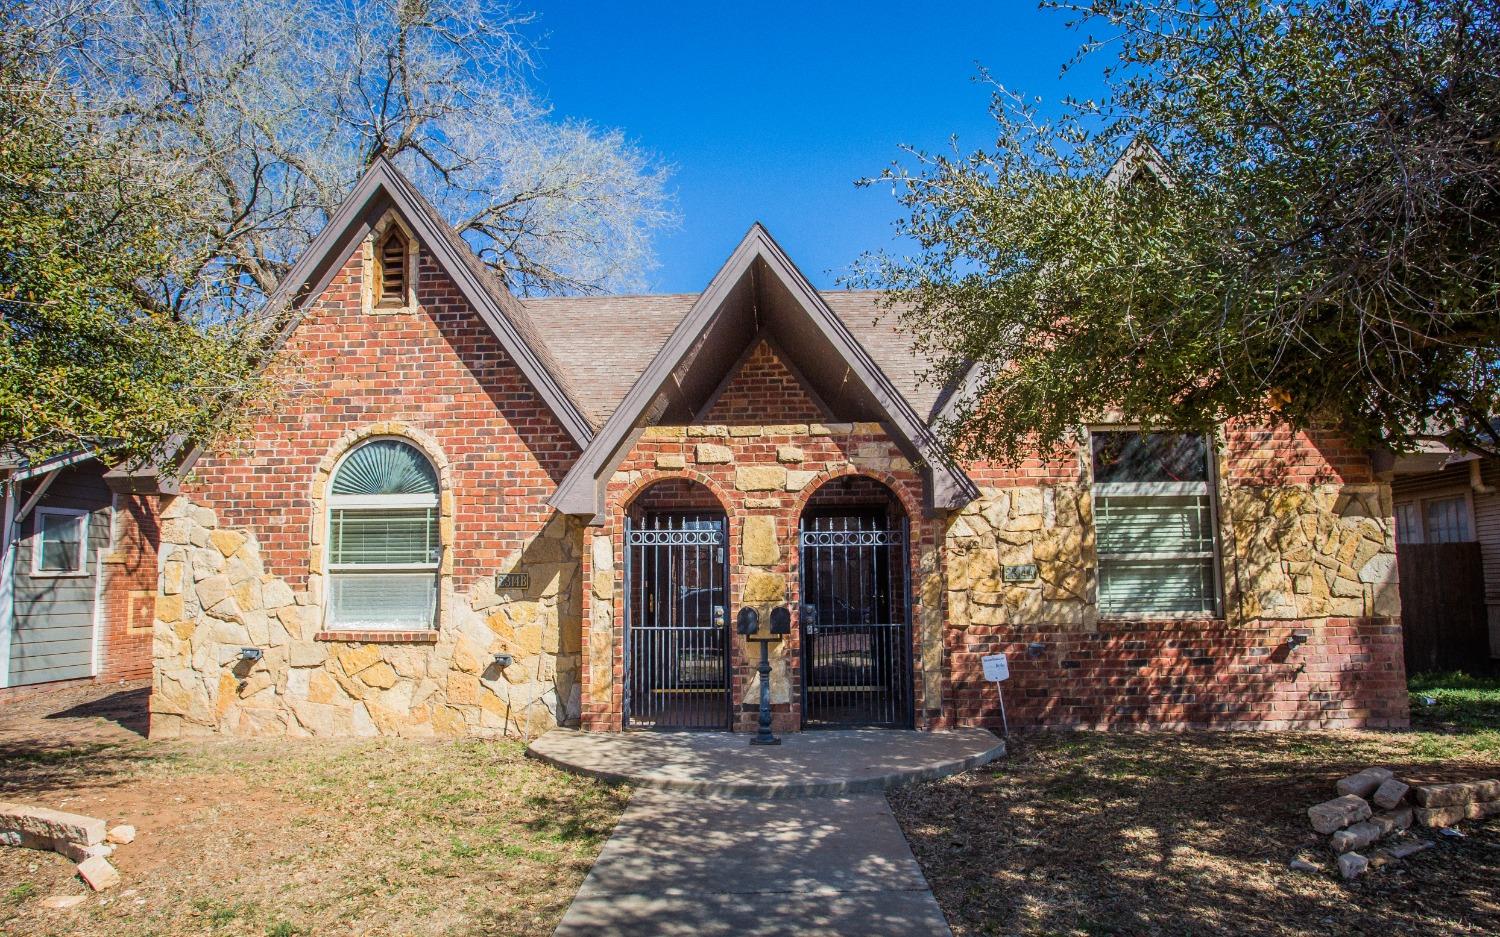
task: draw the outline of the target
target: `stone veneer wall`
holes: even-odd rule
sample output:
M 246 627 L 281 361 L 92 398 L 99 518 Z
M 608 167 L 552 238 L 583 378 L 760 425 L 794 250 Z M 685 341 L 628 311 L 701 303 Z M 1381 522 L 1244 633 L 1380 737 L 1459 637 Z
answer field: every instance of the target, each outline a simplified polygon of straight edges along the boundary
M 1101 619 L 1097 606 L 1092 511 L 1083 443 L 1075 455 L 1032 461 L 1014 469 L 975 465 L 984 493 L 950 520 L 945 539 L 949 723 L 1000 726 L 994 686 L 983 681 L 978 660 L 987 653 L 1007 652 L 1013 676 L 1004 686 L 1011 725 L 1212 725 L 1353 727 L 1405 725 L 1407 718 L 1390 491 L 1371 478 L 1365 457 L 1331 437 L 1231 427 L 1221 441 L 1217 478 L 1224 609 L 1223 618 L 1155 621 Z M 1003 583 L 1003 566 L 1033 563 L 1039 567 L 1035 582 Z M 1305 631 L 1307 643 L 1295 650 L 1288 640 L 1295 631 Z
M 940 716 L 942 672 L 941 584 L 936 545 L 936 524 L 922 516 L 922 478 L 878 423 L 803 423 L 647 427 L 607 485 L 606 524 L 590 529 L 583 576 L 590 585 L 586 598 L 583 678 L 583 725 L 590 729 L 619 730 L 623 721 L 623 520 L 635 498 L 664 479 L 688 479 L 707 488 L 729 516 L 730 603 L 755 606 L 764 620 L 774 605 L 796 606 L 800 600 L 796 569 L 796 534 L 803 505 L 829 480 L 857 473 L 884 483 L 901 502 L 910 522 L 912 575 L 916 600 L 912 610 L 917 725 L 929 726 Z M 797 633 L 772 646 L 772 696 L 775 731 L 796 731 L 801 723 Z M 759 701 L 758 652 L 736 635 L 731 660 L 731 693 L 737 704 L 733 722 L 740 731 L 754 728 Z
M 162 569 L 154 636 L 155 668 L 151 701 L 151 736 L 156 738 L 224 732 L 240 735 L 449 737 L 467 735 L 533 736 L 576 718 L 579 708 L 577 630 L 568 641 L 562 624 L 579 616 L 578 527 L 561 516 L 528 546 L 524 568 L 516 556 L 508 566 L 531 571 L 530 589 L 496 592 L 491 579 L 480 579 L 463 595 L 452 589 L 451 546 L 446 546 L 436 630 L 387 634 L 366 642 L 353 633 L 322 630 L 322 576 L 313 573 L 306 589 L 294 590 L 284 578 L 266 572 L 258 541 L 248 531 L 220 527 L 215 512 L 179 496 L 162 512 Z M 260 661 L 239 660 L 245 646 L 262 650 Z M 514 663 L 501 668 L 492 658 L 502 652 L 513 655 Z M 443 522 L 451 537 L 451 507 L 445 507 Z
M 367 313 L 362 302 L 363 251 L 354 251 L 291 337 L 285 351 L 294 379 L 273 412 L 261 416 L 246 439 L 203 457 L 184 484 L 184 494 L 164 503 L 153 646 L 152 734 L 408 735 L 531 734 L 578 719 L 581 528 L 547 508 L 546 501 L 579 450 L 445 273 L 420 250 L 414 306 Z M 374 634 L 324 633 L 323 490 L 336 460 L 362 438 L 400 435 L 424 450 L 440 471 L 443 548 L 439 619 L 431 632 Z M 495 573 L 528 572 L 528 591 L 495 593 Z M 258 646 L 265 656 L 254 664 L 237 662 L 240 646 Z M 501 670 L 492 661 L 497 652 L 515 654 L 516 663 Z

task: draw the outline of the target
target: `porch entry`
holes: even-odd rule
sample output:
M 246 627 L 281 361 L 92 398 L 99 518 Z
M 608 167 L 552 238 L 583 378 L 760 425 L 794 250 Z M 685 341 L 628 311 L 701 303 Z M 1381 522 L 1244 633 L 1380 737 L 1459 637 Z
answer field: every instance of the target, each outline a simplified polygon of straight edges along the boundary
M 727 533 L 726 515 L 715 511 L 651 511 L 626 519 L 624 576 L 628 591 L 626 611 L 624 727 L 628 728 L 725 730 L 731 727 L 731 705 L 729 671 Z
M 803 722 L 806 727 L 859 726 L 909 728 L 913 725 L 907 518 L 891 505 L 816 507 L 816 498 L 802 516 L 799 533 L 801 590 L 800 629 Z

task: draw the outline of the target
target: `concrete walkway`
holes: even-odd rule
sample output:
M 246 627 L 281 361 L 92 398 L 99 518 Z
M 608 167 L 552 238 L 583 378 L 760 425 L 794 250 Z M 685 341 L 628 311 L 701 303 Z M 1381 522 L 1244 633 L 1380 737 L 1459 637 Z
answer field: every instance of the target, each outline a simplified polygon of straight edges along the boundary
M 560 937 L 673 937 L 812 935 L 819 937 L 916 937 L 951 934 L 882 792 L 899 784 L 958 773 L 1003 755 L 1002 741 L 984 730 L 927 733 L 878 730 L 789 733 L 780 747 L 750 747 L 748 736 L 716 733 L 585 733 L 555 729 L 532 744 L 529 754 L 567 770 L 637 784 L 637 791 L 555 933 Z
M 882 793 L 840 797 L 767 800 L 640 790 L 634 797 L 556 931 L 557 937 L 693 937 L 797 935 L 805 937 L 916 937 L 951 933 Z
M 1004 742 L 987 730 L 969 729 L 935 732 L 864 729 L 786 733 L 781 746 L 751 747 L 748 734 L 708 732 L 588 732 L 556 728 L 530 744 L 528 755 L 565 770 L 607 780 L 625 781 L 639 787 L 704 794 L 767 797 L 803 797 L 880 791 L 894 786 L 946 776 L 977 767 L 1005 754 Z

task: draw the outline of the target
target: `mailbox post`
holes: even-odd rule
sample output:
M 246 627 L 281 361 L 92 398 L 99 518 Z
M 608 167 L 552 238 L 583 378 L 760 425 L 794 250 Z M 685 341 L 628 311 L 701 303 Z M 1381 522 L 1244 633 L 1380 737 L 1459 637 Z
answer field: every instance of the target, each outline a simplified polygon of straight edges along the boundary
M 753 608 L 743 607 L 737 616 L 736 630 L 749 641 L 757 642 L 760 646 L 760 660 L 758 668 L 760 679 L 760 699 L 758 732 L 750 741 L 750 745 L 779 745 L 782 741 L 772 733 L 772 719 L 769 687 L 771 670 L 769 659 L 769 642 L 781 640 L 790 633 L 790 612 L 784 607 L 779 606 L 771 610 L 769 634 L 759 631 L 759 615 Z

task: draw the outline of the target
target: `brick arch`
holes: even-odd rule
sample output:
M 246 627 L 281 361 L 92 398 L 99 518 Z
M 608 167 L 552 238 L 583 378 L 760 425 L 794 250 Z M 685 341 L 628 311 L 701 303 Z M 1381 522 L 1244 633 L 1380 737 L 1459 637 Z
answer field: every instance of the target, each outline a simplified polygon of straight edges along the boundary
M 819 473 L 798 495 L 787 514 L 794 521 L 800 523 L 801 516 L 812 498 L 825 486 L 844 477 L 855 476 L 867 478 L 881 483 L 900 504 L 912 529 L 910 537 L 915 542 L 919 528 L 925 528 L 919 502 L 914 499 L 905 482 L 890 473 L 866 469 L 855 466 L 846 465 Z
M 451 585 L 454 557 L 453 544 L 455 531 L 453 482 L 450 462 L 435 437 L 412 425 L 397 421 L 382 421 L 347 430 L 329 447 L 315 469 L 309 487 L 311 510 L 310 526 L 311 538 L 308 571 L 310 576 L 326 576 L 326 546 L 324 538 L 328 520 L 327 492 L 334 470 L 346 455 L 365 442 L 381 438 L 399 439 L 412 445 L 428 459 L 438 475 L 439 533 L 441 556 L 439 564 L 440 591 L 444 596 Z M 439 597 L 439 627 L 445 626 L 452 603 Z M 324 610 L 324 590 L 311 588 L 320 617 Z
M 706 474 L 692 469 L 676 470 L 658 470 L 643 472 L 642 477 L 631 483 L 616 497 L 613 513 L 617 519 L 622 519 L 640 496 L 653 486 L 663 482 L 678 480 L 695 483 L 706 490 L 717 503 L 718 509 L 728 517 L 734 516 L 730 508 L 732 501 L 720 485 Z

